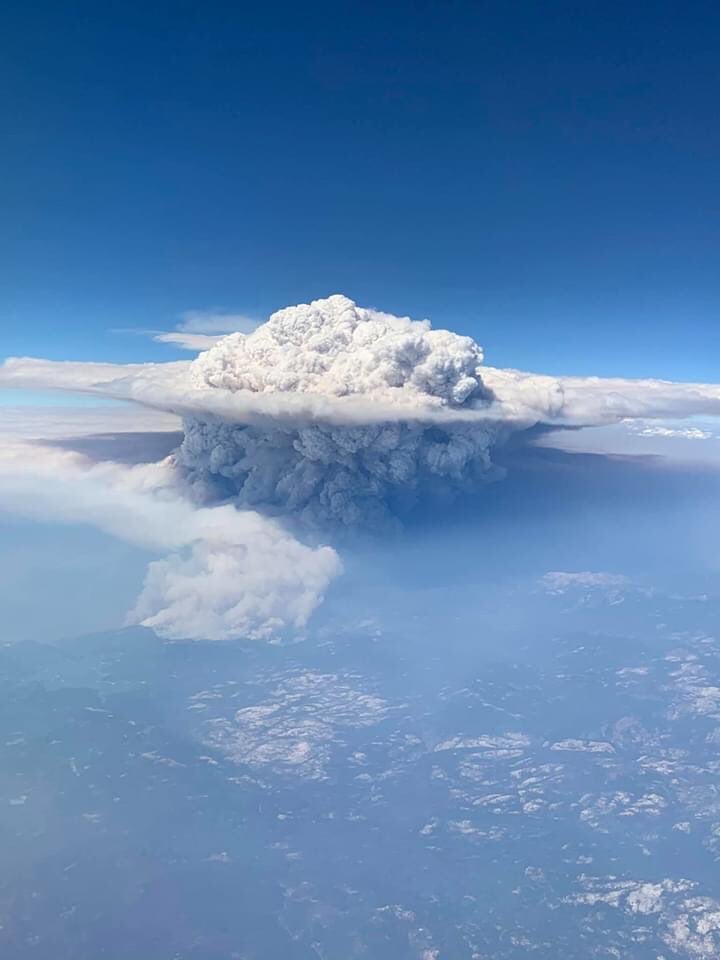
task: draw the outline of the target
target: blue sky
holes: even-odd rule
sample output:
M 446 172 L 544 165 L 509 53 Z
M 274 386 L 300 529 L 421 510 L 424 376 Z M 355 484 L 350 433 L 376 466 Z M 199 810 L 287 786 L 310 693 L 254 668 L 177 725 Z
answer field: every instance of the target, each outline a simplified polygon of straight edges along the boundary
M 71 6 L 39 2 L 6 4 L 0 17 L 4 51 L 0 67 L 4 135 L 0 248 L 0 353 L 119 360 L 173 357 L 172 348 L 110 330 L 131 327 L 171 328 L 183 311 L 222 308 L 262 316 L 274 308 L 339 291 L 392 312 L 409 313 L 475 336 L 486 348 L 488 362 L 559 373 L 612 374 L 714 380 L 720 337 L 718 63 L 720 10 L 711 3 L 407 3 L 375 4 L 81 3 Z

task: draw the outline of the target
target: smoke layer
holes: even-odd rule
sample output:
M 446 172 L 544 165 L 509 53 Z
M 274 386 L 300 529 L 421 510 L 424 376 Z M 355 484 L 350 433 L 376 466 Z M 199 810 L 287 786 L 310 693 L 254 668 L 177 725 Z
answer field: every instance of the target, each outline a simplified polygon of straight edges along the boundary
M 238 425 L 217 417 L 191 416 L 184 418 L 185 438 L 177 458 L 203 495 L 235 496 L 241 504 L 264 505 L 290 512 L 313 524 L 335 521 L 350 525 L 379 522 L 391 508 L 405 505 L 420 493 L 444 493 L 493 475 L 489 449 L 500 428 L 487 423 L 400 421 L 342 425 L 317 422 L 286 422 L 281 416 L 263 425 Z M 481 379 L 482 349 L 470 338 L 431 328 L 428 324 L 360 308 L 343 296 L 336 296 L 279 311 L 252 335 L 231 334 L 195 360 L 189 374 L 196 387 L 267 394 L 304 393 L 333 397 L 365 397 L 381 405 L 394 403 L 431 410 L 486 407 L 492 396 Z
M 488 451 L 496 432 L 483 426 L 446 428 L 398 423 L 360 427 L 336 427 L 311 425 L 298 429 L 283 427 L 264 429 L 191 418 L 185 421 L 185 438 L 177 458 L 202 498 L 233 496 L 244 505 L 268 506 L 293 513 L 312 526 L 334 520 L 349 525 L 381 523 L 390 511 L 406 509 L 418 495 L 445 495 L 496 475 Z

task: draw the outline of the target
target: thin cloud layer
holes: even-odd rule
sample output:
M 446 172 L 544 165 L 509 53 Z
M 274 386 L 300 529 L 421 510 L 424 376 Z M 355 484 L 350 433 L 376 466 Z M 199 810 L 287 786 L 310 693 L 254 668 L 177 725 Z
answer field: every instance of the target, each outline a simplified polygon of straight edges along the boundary
M 210 349 L 226 335 L 235 332 L 250 333 L 258 326 L 257 321 L 243 314 L 216 310 L 214 311 L 190 311 L 183 314 L 182 320 L 173 331 L 156 333 L 152 338 L 157 342 L 171 344 L 190 351 L 198 352 Z
M 185 332 L 178 330 L 174 331 L 157 333 L 152 336 L 155 342 L 170 344 L 192 352 L 199 352 L 209 349 L 221 340 L 223 335 L 213 335 L 201 333 Z
M 226 334 L 234 332 L 251 333 L 258 325 L 258 321 L 245 314 L 219 309 L 199 310 L 185 311 L 177 327 L 178 331 L 189 333 L 216 334 Z
M 82 406 L 8 405 L 0 407 L 0 442 L 4 443 L 10 440 L 55 440 L 116 434 L 134 435 L 152 433 L 163 433 L 172 434 L 181 429 L 181 420 L 167 413 L 129 404 L 103 404 Z
M 563 594 L 573 589 L 612 591 L 617 591 L 625 589 L 631 585 L 631 581 L 624 575 L 604 572 L 584 571 L 575 572 L 557 571 L 550 571 L 541 578 L 540 582 L 543 589 L 550 594 Z
M 180 322 L 170 331 L 165 330 L 138 328 L 118 328 L 113 331 L 122 334 L 133 334 L 151 337 L 156 342 L 169 344 L 195 353 L 209 349 L 227 334 L 238 331 L 250 334 L 257 326 L 259 322 L 246 315 L 217 310 L 189 311 L 182 314 Z

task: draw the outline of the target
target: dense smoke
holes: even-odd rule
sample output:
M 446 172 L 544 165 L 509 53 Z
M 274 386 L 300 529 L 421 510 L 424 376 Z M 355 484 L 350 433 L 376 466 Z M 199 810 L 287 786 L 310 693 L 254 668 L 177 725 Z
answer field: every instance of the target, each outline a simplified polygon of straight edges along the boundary
M 95 463 L 80 455 L 42 445 L 7 440 L 0 450 L 0 510 L 41 520 L 88 524 L 158 556 L 149 564 L 142 591 L 128 619 L 152 628 L 162 637 L 219 640 L 241 637 L 256 639 L 299 635 L 330 583 L 341 571 L 340 559 L 331 547 L 306 547 L 275 521 L 248 510 L 239 511 L 229 504 L 199 507 L 186 500 L 170 462 L 129 466 L 111 462 Z
M 720 415 L 720 387 L 716 384 L 552 376 L 483 366 L 483 353 L 473 339 L 357 306 L 345 297 L 338 296 L 279 311 L 254 332 L 224 335 L 181 330 L 181 336 L 203 337 L 181 345 L 210 347 L 192 362 L 129 364 L 63 362 L 13 357 L 0 364 L 0 387 L 54 389 L 131 401 L 144 409 L 138 429 L 153 429 L 144 422 L 150 410 L 167 431 L 184 425 L 185 437 L 173 460 L 133 468 L 105 462 L 97 465 L 57 450 L 57 438 L 76 431 L 76 422 L 55 412 L 55 429 L 42 418 L 5 414 L 0 431 L 7 438 L 0 456 L 0 510 L 93 525 L 156 553 L 131 618 L 170 638 L 275 637 L 300 633 L 341 565 L 333 548 L 302 543 L 290 521 L 368 525 L 408 508 L 418 497 L 475 488 L 497 475 L 490 451 L 512 433 L 540 425 L 551 428 L 601 426 L 640 419 L 643 431 L 676 436 L 678 428 L 661 420 Z M 88 432 L 117 428 L 103 405 L 85 416 Z M 711 436 L 693 423 L 681 435 L 697 438 Z
M 460 405 L 472 398 L 489 397 L 478 372 L 483 360 L 482 349 L 470 338 L 443 330 L 433 331 L 428 321 L 420 322 L 358 307 L 346 297 L 339 295 L 278 311 L 252 334 L 233 333 L 196 359 L 191 368 L 191 378 L 196 384 L 225 388 L 232 391 L 321 393 L 339 397 L 356 393 L 393 402 L 407 397 L 444 404 Z
M 283 419 L 281 413 L 263 425 L 235 423 L 209 415 L 185 417 L 185 437 L 177 460 L 203 495 L 234 496 L 239 503 L 286 510 L 313 524 L 336 520 L 350 525 L 380 521 L 392 507 L 404 507 L 416 495 L 433 492 L 441 495 L 494 475 L 488 449 L 500 430 L 489 422 L 425 421 L 416 413 L 406 421 L 337 424 Z M 441 330 L 433 332 L 428 324 L 360 308 L 343 296 L 334 297 L 279 311 L 251 335 L 232 334 L 201 355 L 191 364 L 190 377 L 196 388 L 265 394 L 303 393 L 335 398 L 362 397 L 381 405 L 402 405 L 406 410 L 475 409 L 488 405 L 493 397 L 481 378 L 482 350 L 472 339 Z

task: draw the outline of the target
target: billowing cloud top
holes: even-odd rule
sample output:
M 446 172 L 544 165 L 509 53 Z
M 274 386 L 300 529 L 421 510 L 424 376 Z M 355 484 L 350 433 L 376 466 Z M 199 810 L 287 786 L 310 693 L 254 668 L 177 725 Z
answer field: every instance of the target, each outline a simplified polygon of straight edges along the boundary
M 280 310 L 252 334 L 235 333 L 223 338 L 191 364 L 191 380 L 197 387 L 212 386 L 234 391 L 311 393 L 336 397 L 360 395 L 387 402 L 420 401 L 434 405 L 461 405 L 469 401 L 490 399 L 479 374 L 484 352 L 473 339 L 444 330 L 432 330 L 428 322 L 402 318 L 360 307 L 340 294 L 328 298 Z
M 231 495 L 244 505 L 261 505 L 297 515 L 313 524 L 337 521 L 347 524 L 375 523 L 387 515 L 389 507 L 431 487 L 451 488 L 490 473 L 489 443 L 496 430 L 481 424 L 423 422 L 417 414 L 405 421 L 378 416 L 378 411 L 393 409 L 433 411 L 487 406 L 492 398 L 481 379 L 482 350 L 472 339 L 443 330 L 432 331 L 429 324 L 361 308 L 344 296 L 336 296 L 281 310 L 250 335 L 236 333 L 225 337 L 191 364 L 190 380 L 196 390 L 280 396 L 312 395 L 337 400 L 361 398 L 373 403 L 376 413 L 364 422 L 357 416 L 352 423 L 329 423 L 307 413 L 289 419 L 280 401 L 275 417 L 262 424 L 238 423 L 200 413 L 185 416 L 185 438 L 177 459 L 202 494 Z

